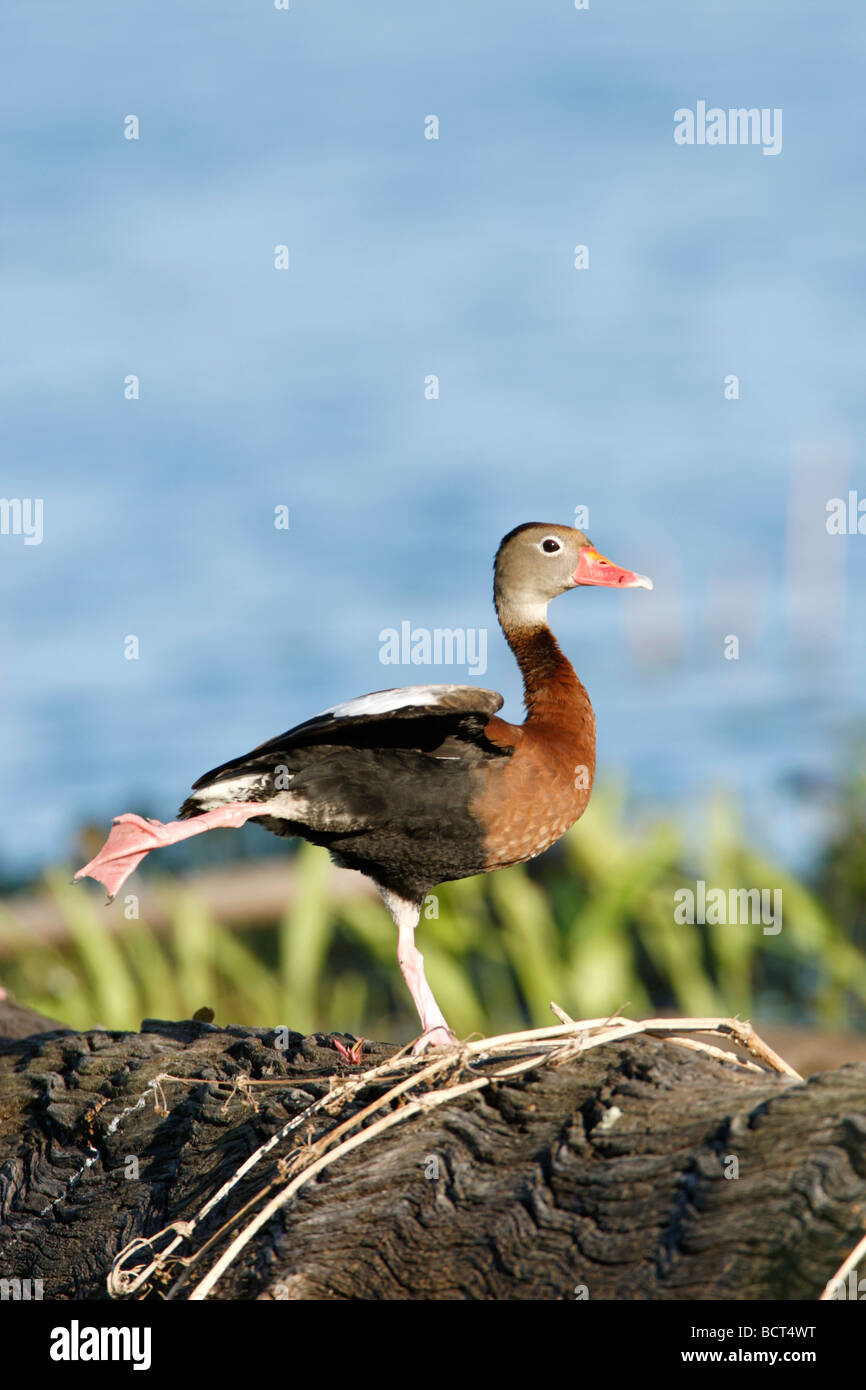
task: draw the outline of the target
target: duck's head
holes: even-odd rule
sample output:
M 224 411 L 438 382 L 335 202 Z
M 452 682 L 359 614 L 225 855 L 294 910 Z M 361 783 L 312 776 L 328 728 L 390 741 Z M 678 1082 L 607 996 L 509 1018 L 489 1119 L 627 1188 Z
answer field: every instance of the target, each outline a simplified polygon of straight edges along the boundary
M 504 537 L 497 551 L 494 567 L 494 594 L 497 610 L 504 625 L 526 627 L 546 622 L 547 604 L 558 595 L 580 586 L 631 587 L 653 588 L 651 580 L 644 575 L 619 567 L 598 552 L 583 532 L 567 526 L 532 522 L 518 526 Z

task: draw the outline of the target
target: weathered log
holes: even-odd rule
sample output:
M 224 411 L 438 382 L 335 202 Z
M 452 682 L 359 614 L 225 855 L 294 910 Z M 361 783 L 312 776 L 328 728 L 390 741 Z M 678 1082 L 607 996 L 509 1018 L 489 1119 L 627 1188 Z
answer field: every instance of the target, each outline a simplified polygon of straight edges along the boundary
M 373 1299 L 815 1299 L 866 1227 L 866 1063 L 849 1064 L 800 1084 L 768 1072 L 752 1072 L 643 1036 L 528 1071 L 414 1114 L 332 1163 L 269 1220 L 221 1276 L 211 1298 Z M 192 1218 L 258 1145 L 356 1071 L 337 1056 L 332 1037 L 188 1022 L 146 1021 L 140 1034 L 55 1031 L 0 1042 L 0 1277 L 41 1280 L 45 1299 L 104 1299 L 111 1265 L 128 1242 Z M 337 1121 L 322 1111 L 258 1162 L 176 1253 L 188 1257 L 241 1206 L 285 1187 L 285 1159 Z M 226 1246 L 229 1236 L 218 1238 L 176 1288 L 183 1299 Z M 135 1297 L 164 1296 L 184 1272 L 176 1262 L 157 1272 Z M 382 1090 L 371 1085 L 342 1104 L 341 1122 Z M 397 1049 L 366 1043 L 364 1068 Z

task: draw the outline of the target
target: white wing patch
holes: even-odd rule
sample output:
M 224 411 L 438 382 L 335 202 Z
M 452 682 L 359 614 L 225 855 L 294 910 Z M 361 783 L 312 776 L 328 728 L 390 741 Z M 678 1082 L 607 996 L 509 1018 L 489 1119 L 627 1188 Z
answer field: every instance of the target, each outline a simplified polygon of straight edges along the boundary
M 272 790 L 272 779 L 263 777 L 259 772 L 214 781 L 201 788 L 194 794 L 194 798 L 205 809 L 210 809 L 236 801 L 241 802 L 254 799 L 263 792 Z
M 255 799 L 267 790 L 270 794 L 266 800 L 261 800 L 262 814 L 289 820 L 302 820 L 310 808 L 307 799 L 288 790 L 274 789 L 272 779 L 263 777 L 258 773 L 229 779 L 217 780 L 193 793 L 190 799 L 204 812 L 235 802 L 246 802 Z M 284 774 L 285 780 L 291 781 L 294 774 Z
M 343 718 L 382 714 L 404 708 L 415 706 L 435 706 L 442 703 L 443 695 L 454 688 L 447 686 L 417 686 L 379 691 L 341 703 L 322 712 L 315 718 Z

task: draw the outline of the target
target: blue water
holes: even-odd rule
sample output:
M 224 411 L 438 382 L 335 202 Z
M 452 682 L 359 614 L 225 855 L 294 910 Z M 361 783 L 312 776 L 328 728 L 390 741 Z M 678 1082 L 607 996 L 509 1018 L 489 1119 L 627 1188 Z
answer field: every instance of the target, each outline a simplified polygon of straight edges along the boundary
M 7 3 L 4 12 L 2 283 L 3 497 L 44 499 L 43 543 L 2 534 L 2 865 L 24 871 L 69 853 L 79 821 L 137 807 L 170 817 L 196 774 L 337 700 L 392 684 L 463 679 L 502 690 L 517 717 L 520 682 L 492 618 L 489 566 L 500 535 L 524 519 L 569 521 L 587 505 L 592 540 L 615 561 L 653 576 L 654 593 L 585 591 L 559 599 L 550 616 L 597 706 L 600 771 L 625 776 L 639 805 L 695 809 L 715 785 L 735 790 L 757 835 L 793 862 L 807 858 L 825 829 L 821 800 L 790 792 L 792 775 L 823 784 L 848 766 L 847 738 L 864 717 L 866 535 L 828 536 L 825 503 L 855 488 L 866 499 L 862 107 L 866 9 L 851 3 L 601 4 L 579 13 L 563 0 L 439 0 L 435 6 L 373 5 L 169 0 L 144 6 Z M 416 627 L 489 627 L 488 671 L 381 665 L 379 631 L 408 620 Z M 752 146 L 677 146 L 673 112 L 697 103 L 782 109 L 783 149 L 775 158 Z M 274 270 L 274 246 L 289 245 L 290 269 Z M 140 400 L 123 399 L 127 374 L 140 376 Z M 740 636 L 739 660 L 723 658 L 725 635 Z M 589 245 L 589 269 L 573 268 L 574 245 Z M 122 136 L 128 114 L 140 117 L 140 140 Z M 424 118 L 439 116 L 439 141 L 424 139 Z M 739 376 L 739 400 L 724 399 L 726 374 Z M 273 527 L 278 505 L 289 507 L 289 530 Z M 126 636 L 139 638 L 139 659 L 124 659 Z M 439 399 L 423 395 L 428 374 L 439 376 Z

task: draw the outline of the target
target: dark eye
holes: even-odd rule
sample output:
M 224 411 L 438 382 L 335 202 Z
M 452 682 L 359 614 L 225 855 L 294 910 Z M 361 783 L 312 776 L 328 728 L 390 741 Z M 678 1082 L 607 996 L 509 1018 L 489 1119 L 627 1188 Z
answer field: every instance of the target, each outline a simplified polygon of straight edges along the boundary
M 541 545 L 542 550 L 549 554 L 555 553 L 561 549 L 560 542 L 552 538 L 546 538 Z

